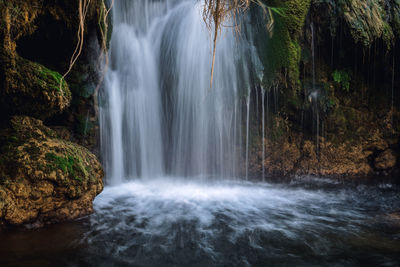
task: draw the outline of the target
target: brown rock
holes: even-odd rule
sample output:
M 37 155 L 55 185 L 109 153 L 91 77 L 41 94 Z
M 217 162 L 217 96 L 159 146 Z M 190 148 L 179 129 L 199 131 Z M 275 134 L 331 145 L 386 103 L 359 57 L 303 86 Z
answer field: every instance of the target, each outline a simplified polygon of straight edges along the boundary
M 396 155 L 394 151 L 390 149 L 387 149 L 381 153 L 376 157 L 374 161 L 374 165 L 377 169 L 381 169 L 381 170 L 393 168 L 396 165 L 397 159 Z
M 44 125 L 41 121 L 32 118 L 16 116 L 11 119 L 10 128 L 0 133 L 0 224 L 18 225 L 27 224 L 35 226 L 72 219 L 92 213 L 92 200 L 103 190 L 103 172 L 100 164 L 95 156 L 85 148 L 65 140 L 57 139 L 55 133 Z

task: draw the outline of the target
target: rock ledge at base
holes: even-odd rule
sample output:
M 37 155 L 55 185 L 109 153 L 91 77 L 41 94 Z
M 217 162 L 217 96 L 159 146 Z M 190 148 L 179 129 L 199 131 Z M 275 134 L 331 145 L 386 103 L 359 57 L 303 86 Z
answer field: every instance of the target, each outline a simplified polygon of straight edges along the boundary
M 8 128 L 0 132 L 0 226 L 17 226 L 21 225 L 36 227 L 51 223 L 74 219 L 89 214 L 93 211 L 92 200 L 103 190 L 103 183 L 102 179 L 104 175 L 101 165 L 95 155 L 82 146 L 57 138 L 56 133 L 44 125 L 42 121 L 30 117 L 20 116 L 13 116 L 10 121 Z

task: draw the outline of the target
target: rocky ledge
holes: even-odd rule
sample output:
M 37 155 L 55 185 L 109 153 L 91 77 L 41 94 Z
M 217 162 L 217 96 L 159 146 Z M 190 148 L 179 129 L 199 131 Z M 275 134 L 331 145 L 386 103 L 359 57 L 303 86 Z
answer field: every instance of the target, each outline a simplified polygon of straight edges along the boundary
M 84 147 L 62 139 L 58 138 L 56 132 L 43 125 L 42 121 L 27 116 L 13 116 L 9 123 L 9 127 L 0 132 L 0 226 L 17 225 L 36 227 L 46 224 L 68 220 L 89 214 L 93 211 L 92 200 L 103 190 L 103 171 L 101 165 L 95 156 Z

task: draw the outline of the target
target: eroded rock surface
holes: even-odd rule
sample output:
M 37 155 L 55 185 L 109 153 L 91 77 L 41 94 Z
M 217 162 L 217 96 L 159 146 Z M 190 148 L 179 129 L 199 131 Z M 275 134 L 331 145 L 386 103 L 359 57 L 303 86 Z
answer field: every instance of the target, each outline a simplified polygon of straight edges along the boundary
M 8 129 L 1 131 L 0 138 L 0 224 L 7 225 L 28 225 L 39 226 L 44 224 L 72 219 L 92 213 L 92 200 L 103 190 L 103 170 L 97 158 L 85 148 L 71 142 L 57 138 L 56 132 L 43 125 L 42 121 L 24 116 L 13 116 Z

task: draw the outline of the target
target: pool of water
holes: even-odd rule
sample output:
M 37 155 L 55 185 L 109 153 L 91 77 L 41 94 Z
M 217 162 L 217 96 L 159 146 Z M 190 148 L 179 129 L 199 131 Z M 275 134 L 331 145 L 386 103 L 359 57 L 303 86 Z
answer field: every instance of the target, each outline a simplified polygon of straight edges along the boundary
M 400 187 L 394 183 L 380 182 L 359 184 L 314 178 L 299 178 L 283 183 L 255 183 L 251 182 L 201 179 L 192 180 L 167 177 L 159 179 L 137 180 L 107 188 L 94 201 L 95 212 L 91 216 L 75 221 L 33 230 L 13 230 L 0 233 L 0 265 L 111 266 L 263 266 L 270 265 L 310 266 L 333 265 L 347 266 L 360 265 L 400 265 L 400 217 L 391 214 L 400 210 Z

